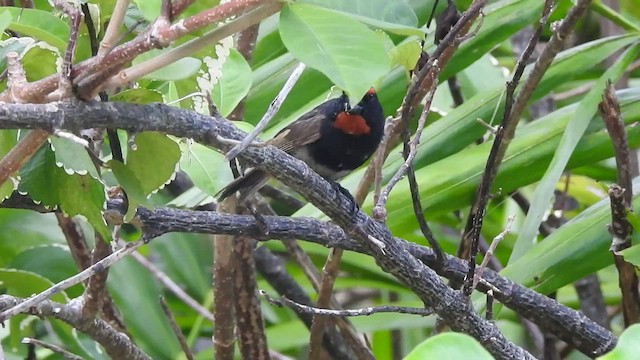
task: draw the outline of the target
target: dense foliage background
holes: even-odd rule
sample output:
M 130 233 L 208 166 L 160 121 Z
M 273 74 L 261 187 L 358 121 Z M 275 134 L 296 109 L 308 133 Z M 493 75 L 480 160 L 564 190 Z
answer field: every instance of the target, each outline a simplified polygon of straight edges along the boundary
M 149 0 L 68 2 L 57 7 L 85 13 L 78 29 L 73 65 L 119 56 L 117 45 L 144 40 L 164 39 L 142 50 L 130 48 L 135 58 L 109 69 L 107 60 L 93 68 L 74 66 L 69 84 L 55 82 L 58 93 L 19 82 L 6 55 L 15 51 L 30 85 L 64 71 L 64 55 L 77 18 L 42 1 L 3 1 L 0 9 L 2 100 L 8 103 L 41 103 L 97 100 L 99 90 L 107 101 L 141 104 L 160 103 L 205 114 L 212 108 L 248 132 L 261 118 L 300 61 L 307 66 L 261 138 L 266 139 L 341 89 L 356 100 L 373 84 L 387 115 L 394 118 L 402 105 L 424 40 L 424 52 L 434 54 L 435 23 L 425 28 L 435 2 L 428 0 L 370 0 L 228 1 L 244 11 L 224 13 L 197 26 L 185 21 L 188 31 L 161 28 L 168 2 Z M 640 8 L 635 0 L 592 1 L 531 96 L 495 181 L 481 232 L 481 251 L 515 219 L 488 266 L 510 279 L 570 307 L 601 316 L 593 320 L 619 336 L 637 317 L 624 318 L 618 271 L 609 248 L 613 238 L 606 225 L 612 222 L 607 187 L 619 179 L 612 141 L 597 110 L 608 80 L 614 83 L 630 149 L 640 146 Z M 141 237 L 140 222 L 134 218 L 136 207 L 193 209 L 208 203 L 234 177 L 221 150 L 158 132 L 118 132 L 114 138 L 97 129 L 74 134 L 89 140 L 90 152 L 70 133 L 45 134 L 17 168 L 0 167 L 7 182 L 0 183 L 0 293 L 24 299 L 74 275 L 92 263 L 90 249 L 103 241 L 132 241 Z M 469 34 L 439 73 L 438 84 L 413 163 L 424 215 L 444 252 L 456 255 L 495 135 L 505 108 L 505 87 L 543 12 L 543 0 L 501 0 L 488 2 Z M 139 248 L 134 255 L 122 258 L 109 269 L 103 317 L 110 321 L 119 317 L 104 313 L 107 308 L 118 311 L 128 334 L 135 345 L 153 359 L 177 359 L 185 356 L 158 299 L 163 296 L 196 359 L 213 358 L 213 323 L 178 296 L 167 284 L 172 282 L 211 313 L 215 295 L 212 285 L 214 235 L 168 233 Z M 447 324 L 438 324 L 437 317 L 392 313 L 350 318 L 357 333 L 365 333 L 375 359 L 418 359 L 446 354 L 447 358 L 492 358 L 472 337 L 445 332 Z M 109 356 L 79 324 L 22 313 L 6 319 L 0 337 L 5 359 L 61 359 L 57 351 L 21 343 L 26 336 L 55 344 L 83 358 L 101 359 Z M 429 308 L 410 288 L 377 265 L 372 256 L 345 251 L 333 291 L 340 308 L 389 305 Z M 493 321 L 508 340 L 542 358 L 588 358 L 578 351 L 509 308 L 495 304 Z M 308 357 L 309 330 L 292 309 L 278 307 L 259 296 L 268 347 L 274 356 Z M 409 184 L 404 179 L 391 191 L 386 207 L 386 224 L 395 237 L 427 246 L 414 214 Z M 318 295 L 290 246 L 276 240 L 258 243 L 286 260 L 286 271 L 313 300 Z M 525 82 L 541 53 L 575 2 L 557 0 L 523 76 Z M 11 159 L 29 133 L 3 122 L 12 116 L 3 109 L 0 124 L 0 158 Z M 328 219 L 315 206 L 273 200 L 277 214 Z M 103 220 L 107 201 L 121 198 L 124 191 L 129 205 L 122 226 Z M 317 270 L 321 270 L 330 250 L 316 243 L 297 242 Z M 110 49 L 98 50 L 112 17 L 123 4 L 126 11 Z M 382 168 L 383 187 L 403 163 L 401 144 L 391 151 Z M 219 1 L 197 0 L 175 19 L 191 19 L 211 9 L 223 9 Z M 87 282 L 73 285 L 50 298 L 63 304 L 89 293 Z M 354 194 L 366 170 L 362 167 L 340 183 Z M 622 251 L 623 260 L 636 266 L 640 261 L 637 245 Z M 260 23 L 255 44 L 230 36 L 241 31 L 248 37 L 254 23 Z M 278 293 L 263 276 L 257 276 L 257 287 L 276 297 Z M 486 298 L 477 291 L 470 299 L 484 317 Z M 374 202 L 371 193 L 360 208 L 370 215 Z M 303 201 L 301 197 L 275 181 L 271 185 Z M 457 0 L 454 4 L 462 13 L 472 1 Z M 121 160 L 112 151 L 118 137 L 123 153 Z M 636 151 L 632 152 L 632 176 L 638 176 Z M 155 70 L 153 59 L 164 59 L 171 64 Z M 414 133 L 421 107 L 408 125 Z M 634 228 L 640 223 L 634 214 L 626 217 Z M 435 10 L 438 15 L 448 6 L 443 1 Z M 630 358 L 615 352 L 605 358 Z M 93 263 L 111 252 L 94 256 Z M 83 251 L 76 241 L 88 244 Z

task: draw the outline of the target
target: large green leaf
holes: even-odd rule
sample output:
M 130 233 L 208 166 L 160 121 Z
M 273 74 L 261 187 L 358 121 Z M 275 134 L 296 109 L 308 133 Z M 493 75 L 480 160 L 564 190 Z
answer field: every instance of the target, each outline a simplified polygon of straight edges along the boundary
M 109 290 L 122 314 L 125 323 L 139 346 L 154 359 L 174 359 L 180 351 L 179 345 L 159 304 L 159 297 L 162 293 L 159 287 L 149 273 L 131 258 L 125 258 L 110 268 L 108 282 Z
M 282 9 L 280 17 L 280 33 L 283 41 L 291 53 L 307 65 L 319 70 L 350 96 L 352 101 L 358 101 L 372 85 L 390 70 L 390 60 L 383 43 L 373 32 L 364 25 L 340 13 L 311 5 L 294 3 L 287 5 Z
M 444 358 L 461 359 L 489 360 L 493 359 L 489 352 L 482 347 L 475 339 L 466 334 L 450 332 L 439 334 L 424 341 L 417 347 L 412 350 L 404 359 L 407 360 L 415 360 Z
M 110 233 L 105 221 L 102 216 L 102 211 L 105 205 L 106 197 L 104 184 L 89 175 L 67 174 L 64 169 L 56 165 L 55 155 L 49 144 L 45 144 L 20 171 L 21 181 L 19 187 L 20 191 L 28 193 L 34 201 L 38 201 L 43 205 L 49 207 L 58 207 L 69 216 L 83 215 L 92 226 L 106 239 L 110 239 Z
M 16 7 L 0 7 L 0 12 L 9 13 L 12 17 L 12 21 L 8 28 L 24 36 L 29 36 L 45 42 L 63 52 L 65 49 L 69 34 L 69 25 L 59 18 L 52 14 L 52 12 L 35 9 L 22 8 Z
M 303 0 L 302 2 L 316 5 L 335 10 L 377 28 L 398 34 L 423 36 L 424 32 L 417 28 L 418 24 L 418 19 L 414 11 L 405 0 L 396 0 L 392 1 L 384 0 L 353 0 L 349 1 L 337 0 Z
M 623 360 L 635 358 L 640 352 L 640 324 L 634 324 L 625 330 L 622 334 L 614 350 L 605 355 L 597 358 L 599 360 Z
M 235 109 L 238 104 L 247 94 L 251 87 L 251 69 L 243 56 L 236 49 L 230 49 L 230 53 L 223 65 L 221 69 L 222 75 L 218 80 L 211 91 L 211 96 L 213 101 L 221 115 L 226 117 Z
M 610 221 L 610 204 L 609 199 L 605 198 L 559 228 L 517 260 L 505 267 L 502 274 L 515 281 L 531 287 L 537 291 L 546 294 L 550 293 L 587 275 L 595 272 L 613 263 L 613 258 L 608 249 L 611 244 L 612 238 L 607 229 L 607 225 Z M 640 197 L 636 195 L 633 205 L 635 209 L 640 208 Z M 640 186 L 640 180 L 635 180 L 633 186 Z
M 135 135 L 134 146 L 136 148 L 129 149 L 126 161 L 126 166 L 133 172 L 140 182 L 145 195 L 148 195 L 162 187 L 165 183 L 169 182 L 175 172 L 177 164 L 180 159 L 181 153 L 177 143 L 165 135 L 157 132 L 145 132 Z
M 579 141 L 585 132 L 597 110 L 598 105 L 608 81 L 616 82 L 627 68 L 636 58 L 640 50 L 640 46 L 634 45 L 626 51 L 620 57 L 593 86 L 589 92 L 581 101 L 563 133 L 558 147 L 550 164 L 532 198 L 532 203 L 513 250 L 510 261 L 514 261 L 523 255 L 533 246 L 536 235 L 544 214 L 548 209 L 557 183 Z
M 85 175 L 89 174 L 97 180 L 100 176 L 96 167 L 85 147 L 73 141 L 64 138 L 50 137 L 51 147 L 55 154 L 56 161 L 56 165 L 63 167 L 66 172 L 70 174 L 76 173 L 80 175 Z
M 221 154 L 212 149 L 197 143 L 189 144 L 183 142 L 181 145 L 183 155 L 180 162 L 180 167 L 190 178 L 197 187 L 208 194 L 214 196 L 227 184 L 233 179 L 233 177 L 227 163 Z

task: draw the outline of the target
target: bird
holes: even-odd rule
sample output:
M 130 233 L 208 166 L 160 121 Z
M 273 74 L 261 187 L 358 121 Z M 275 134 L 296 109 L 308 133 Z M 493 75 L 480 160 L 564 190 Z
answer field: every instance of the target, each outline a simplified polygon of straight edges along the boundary
M 358 104 L 351 108 L 348 96 L 344 93 L 339 97 L 328 100 L 311 110 L 283 129 L 266 143 L 275 147 L 303 161 L 317 173 L 338 187 L 341 192 L 354 200 L 347 190 L 341 187 L 337 182 L 367 161 L 376 150 L 383 137 L 385 120 L 384 113 L 374 88 L 370 88 Z M 239 192 L 238 200 L 242 201 L 259 190 L 268 180 L 270 176 L 265 170 L 253 168 L 231 182 L 216 194 L 218 202 Z

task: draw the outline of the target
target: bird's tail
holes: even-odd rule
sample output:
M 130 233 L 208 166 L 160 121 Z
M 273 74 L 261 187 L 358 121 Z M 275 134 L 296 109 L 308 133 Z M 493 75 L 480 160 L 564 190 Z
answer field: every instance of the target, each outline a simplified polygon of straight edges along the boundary
M 265 185 L 269 177 L 267 173 L 261 170 L 253 169 L 246 173 L 245 175 L 234 180 L 221 190 L 216 196 L 219 202 L 239 191 L 239 200 L 243 200 L 256 192 Z

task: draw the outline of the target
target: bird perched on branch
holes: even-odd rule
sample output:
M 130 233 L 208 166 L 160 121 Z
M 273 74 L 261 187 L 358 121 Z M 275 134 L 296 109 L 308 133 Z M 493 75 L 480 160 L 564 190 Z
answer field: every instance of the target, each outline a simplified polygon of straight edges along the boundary
M 375 90 L 371 88 L 357 105 L 352 107 L 346 94 L 324 102 L 282 130 L 267 143 L 303 161 L 317 173 L 333 183 L 342 178 L 363 164 L 375 152 L 383 136 L 385 118 Z M 265 170 L 251 169 L 221 190 L 217 195 L 219 202 L 239 191 L 239 199 L 243 200 L 260 189 L 269 180 L 269 175 Z M 340 187 L 341 192 L 347 191 Z

